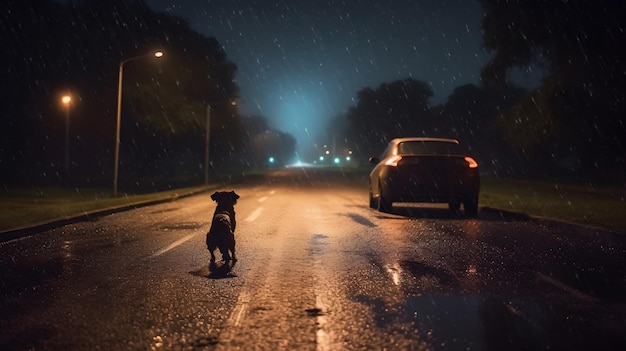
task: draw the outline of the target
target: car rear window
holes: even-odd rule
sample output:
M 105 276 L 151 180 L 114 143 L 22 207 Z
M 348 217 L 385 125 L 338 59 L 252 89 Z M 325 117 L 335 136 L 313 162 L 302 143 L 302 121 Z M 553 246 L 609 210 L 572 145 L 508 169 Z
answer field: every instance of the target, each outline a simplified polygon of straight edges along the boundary
M 418 155 L 423 154 L 446 155 L 456 155 L 463 154 L 462 150 L 458 144 L 449 142 L 431 141 L 412 141 L 408 142 L 403 142 L 398 145 L 398 154 L 403 155 Z

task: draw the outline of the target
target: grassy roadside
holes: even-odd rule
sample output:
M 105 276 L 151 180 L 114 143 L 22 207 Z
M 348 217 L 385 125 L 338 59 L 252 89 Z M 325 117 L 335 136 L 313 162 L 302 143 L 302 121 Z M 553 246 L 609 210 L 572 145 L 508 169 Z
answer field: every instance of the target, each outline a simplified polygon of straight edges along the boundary
M 478 206 L 488 207 L 536 216 L 561 220 L 574 223 L 604 228 L 626 234 L 626 188 L 620 187 L 598 187 L 587 185 L 519 180 L 504 178 L 492 178 L 482 177 L 481 182 L 481 193 Z
M 109 189 L 87 188 L 76 189 L 58 188 L 25 188 L 0 190 L 0 232 L 33 224 L 60 218 L 65 218 L 98 210 L 128 205 L 147 201 L 173 199 L 183 194 L 207 189 L 207 186 L 199 186 L 154 193 L 121 196 L 113 198 Z
M 617 187 L 594 187 L 587 185 L 563 184 L 483 177 L 479 206 L 562 220 L 587 225 L 597 226 L 626 234 L 626 189 Z M 149 194 L 131 195 L 115 198 L 111 198 L 109 189 L 85 189 L 31 188 L 0 190 L 0 231 L 3 231 L 49 220 L 63 218 L 96 210 L 153 200 L 170 199 L 185 193 L 207 189 L 203 186 L 199 186 Z

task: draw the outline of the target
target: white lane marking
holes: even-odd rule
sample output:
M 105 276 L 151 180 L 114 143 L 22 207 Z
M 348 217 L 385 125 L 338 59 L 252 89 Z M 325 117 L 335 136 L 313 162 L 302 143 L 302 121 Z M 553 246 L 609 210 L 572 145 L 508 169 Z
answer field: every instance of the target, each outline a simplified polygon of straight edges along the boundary
M 245 316 L 246 308 L 250 300 L 249 294 L 245 291 L 242 291 L 239 297 L 237 305 L 229 319 L 232 326 L 238 327 L 240 325 L 243 318 Z
M 225 324 L 225 329 L 220 335 L 220 344 L 227 344 L 234 339 L 236 334 L 237 330 L 245 316 L 248 305 L 250 301 L 250 297 L 247 291 L 243 290 L 240 294 L 237 302 L 233 310 Z
M 254 221 L 261 213 L 263 208 L 261 207 L 259 207 L 251 214 L 245 219 L 245 221 L 250 222 Z
M 264 197 L 263 197 L 259 199 L 258 198 L 258 202 L 263 202 L 268 199 L 267 198 L 266 196 Z
M 330 343 L 330 334 L 326 331 L 328 328 L 326 314 L 327 310 L 325 305 L 323 304 L 321 296 L 316 292 L 316 307 L 320 312 L 316 318 L 316 322 L 318 329 L 316 332 L 316 351 L 327 351 L 332 349 Z
M 193 237 L 195 235 L 191 234 L 178 240 L 166 247 L 167 248 L 162 249 L 151 255 L 153 258 L 163 254 L 169 251 L 187 241 Z
M 386 270 L 390 275 L 393 282 L 396 286 L 400 285 L 401 281 L 401 274 L 402 270 L 398 263 L 396 262 L 395 262 L 391 264 L 386 264 L 385 267 Z
M 595 300 L 594 297 L 587 294 L 560 281 L 549 276 L 545 275 L 541 273 L 537 273 L 538 278 L 555 286 L 573 295 L 579 299 L 585 301 L 591 302 Z

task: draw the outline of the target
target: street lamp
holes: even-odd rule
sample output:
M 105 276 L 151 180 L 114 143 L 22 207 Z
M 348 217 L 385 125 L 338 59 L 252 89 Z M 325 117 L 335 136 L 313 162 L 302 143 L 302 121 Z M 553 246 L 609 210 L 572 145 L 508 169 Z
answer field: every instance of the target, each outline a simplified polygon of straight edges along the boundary
M 69 95 L 64 95 L 61 100 L 64 105 L 65 105 L 66 111 L 65 135 L 65 169 L 66 173 L 68 172 L 69 168 L 69 126 L 70 112 L 71 96 Z
M 212 108 L 211 103 L 207 104 L 207 108 L 205 132 L 205 149 L 204 172 L 204 184 L 208 186 L 209 176 L 209 154 L 210 132 L 211 108 Z M 232 106 L 236 106 L 236 101 L 227 102 Z
M 165 54 L 161 51 L 157 51 L 156 53 L 136 56 L 121 61 L 119 65 L 118 87 L 117 106 L 117 117 L 116 138 L 115 145 L 114 168 L 113 191 L 113 196 L 116 197 L 118 190 L 119 157 L 120 141 L 121 117 L 122 93 L 123 71 L 123 67 L 125 63 L 136 60 L 153 56 L 159 58 Z

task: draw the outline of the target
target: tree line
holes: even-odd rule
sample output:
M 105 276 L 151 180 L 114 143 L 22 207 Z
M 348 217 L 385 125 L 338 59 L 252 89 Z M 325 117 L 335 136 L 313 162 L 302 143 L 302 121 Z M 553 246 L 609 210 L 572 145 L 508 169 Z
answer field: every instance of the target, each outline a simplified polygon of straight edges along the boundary
M 626 18 L 626 2 L 607 0 L 594 1 L 588 0 L 556 1 L 541 0 L 515 1 L 481 0 L 485 13 L 482 23 L 484 47 L 494 55 L 481 72 L 481 84 L 457 87 L 444 105 L 429 106 L 429 100 L 433 93 L 426 83 L 410 79 L 384 84 L 375 89 L 365 88 L 358 92 L 356 105 L 341 117 L 348 122 L 343 142 L 353 145 L 363 156 L 379 154 L 389 138 L 405 136 L 442 136 L 459 138 L 482 162 L 483 168 L 500 174 L 604 182 L 624 182 L 626 175 L 625 165 L 626 151 L 626 52 L 621 49 L 626 39 L 622 18 Z M 509 76 L 513 68 L 540 67 L 545 73 L 540 86 L 530 92 L 511 84 Z
M 203 180 L 206 125 L 210 108 L 210 147 L 211 173 L 217 173 L 233 165 L 252 165 L 258 163 L 250 145 L 251 132 L 260 133 L 249 120 L 242 118 L 233 103 L 239 96 L 239 88 L 235 82 L 236 65 L 230 61 L 216 38 L 205 36 L 191 29 L 185 19 L 152 11 L 143 0 L 88 0 L 65 2 L 50 0 L 9 0 L 0 5 L 5 15 L 1 28 L 3 49 L 0 86 L 1 111 L 3 125 L 0 129 L 0 167 L 4 184 L 60 184 L 103 185 L 110 181 L 113 171 L 119 68 L 123 60 L 123 86 L 120 161 L 120 186 L 135 186 L 137 182 L 149 184 L 163 183 L 174 187 L 172 179 L 194 183 Z M 69 117 L 71 166 L 66 170 L 63 163 L 66 113 Z M 281 148 L 295 150 L 294 142 L 280 133 Z M 70 95 L 72 99 L 67 112 L 61 101 L 62 95 Z M 160 59 L 150 55 L 158 50 L 165 54 Z M 266 131 L 276 132 L 265 124 Z
M 106 184 L 112 175 L 118 70 L 121 60 L 161 50 L 166 54 L 161 59 L 147 58 L 128 62 L 124 66 L 120 184 L 171 182 L 175 178 L 198 183 L 202 178 L 207 108 L 211 108 L 210 136 L 211 172 L 231 167 L 264 167 L 270 154 L 283 164 L 292 156 L 297 142 L 291 135 L 272 129 L 263 116 L 242 117 L 231 103 L 239 97 L 239 87 L 234 83 L 237 66 L 229 60 L 217 39 L 192 31 L 184 19 L 151 11 L 143 0 L 77 0 L 64 3 L 51 0 L 9 0 L 0 5 L 6 15 L 0 27 L 5 54 L 0 57 L 0 90 L 2 125 L 0 129 L 0 171 L 4 183 L 61 184 L 72 180 L 97 185 Z M 356 104 L 343 115 L 337 117 L 327 135 L 352 148 L 360 159 L 379 154 L 392 137 L 425 135 L 457 138 L 478 157 L 485 170 L 512 176 L 562 177 L 600 182 L 623 181 L 626 134 L 624 119 L 626 99 L 623 87 L 626 82 L 626 57 L 621 47 L 626 38 L 620 21 L 626 14 L 626 3 L 613 0 L 572 0 L 567 2 L 540 0 L 516 1 L 481 0 L 485 13 L 482 24 L 485 48 L 494 55 L 481 72 L 481 84 L 458 86 L 443 105 L 431 106 L 432 91 L 427 83 L 410 78 L 356 91 Z M 509 74 L 515 67 L 539 66 L 545 73 L 541 86 L 529 92 L 510 83 Z M 59 98 L 64 94 L 71 94 L 70 114 L 72 163 L 69 178 L 62 165 L 65 114 Z M 338 135 L 336 125 L 346 126 Z

